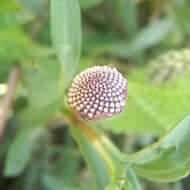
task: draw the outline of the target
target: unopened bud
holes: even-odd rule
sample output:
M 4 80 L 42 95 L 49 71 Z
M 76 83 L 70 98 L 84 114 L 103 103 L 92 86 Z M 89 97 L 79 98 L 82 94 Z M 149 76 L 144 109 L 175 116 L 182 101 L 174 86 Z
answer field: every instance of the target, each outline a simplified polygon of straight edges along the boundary
M 99 120 L 111 117 L 120 113 L 124 110 L 124 108 L 127 98 L 127 81 L 115 68 L 111 68 L 107 66 L 95 66 L 90 68 L 89 68 L 77 75 L 74 79 L 70 87 L 68 94 L 68 102 L 71 108 L 79 114 L 83 119 L 88 120 Z

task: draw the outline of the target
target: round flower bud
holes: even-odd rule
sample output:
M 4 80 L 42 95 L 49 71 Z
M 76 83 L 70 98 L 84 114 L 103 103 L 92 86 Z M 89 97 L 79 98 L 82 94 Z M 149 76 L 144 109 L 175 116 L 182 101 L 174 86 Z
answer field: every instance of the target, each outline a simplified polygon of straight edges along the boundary
M 111 68 L 107 66 L 95 66 L 85 70 L 76 76 L 73 81 L 69 89 L 68 96 L 68 102 L 71 108 L 79 114 L 83 119 L 88 120 L 98 120 L 108 118 L 118 114 L 122 112 L 124 108 L 127 98 L 127 81 L 115 68 Z

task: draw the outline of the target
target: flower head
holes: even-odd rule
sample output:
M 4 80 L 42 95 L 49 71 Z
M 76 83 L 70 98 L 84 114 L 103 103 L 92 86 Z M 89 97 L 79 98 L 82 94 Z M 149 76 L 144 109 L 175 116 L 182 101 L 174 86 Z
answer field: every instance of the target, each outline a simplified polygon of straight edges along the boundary
M 77 75 L 74 79 L 69 89 L 68 96 L 68 102 L 71 108 L 77 112 L 83 119 L 88 120 L 98 120 L 108 118 L 118 114 L 123 111 L 127 98 L 127 82 L 125 78 L 114 68 L 106 66 L 94 66 L 87 69 Z

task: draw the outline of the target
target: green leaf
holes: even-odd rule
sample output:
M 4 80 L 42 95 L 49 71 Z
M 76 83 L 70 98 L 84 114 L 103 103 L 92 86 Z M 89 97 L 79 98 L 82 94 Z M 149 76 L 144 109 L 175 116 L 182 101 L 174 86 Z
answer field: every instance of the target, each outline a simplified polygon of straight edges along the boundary
M 27 23 L 27 22 L 32 20 L 33 19 L 33 15 L 27 12 L 23 12 L 15 13 L 7 11 L 6 10 L 2 11 L 0 9 L 0 31 L 3 30 L 8 29 L 6 28 L 11 28 L 19 25 Z
M 134 37 L 136 35 L 138 28 L 137 11 L 136 3 L 132 0 L 116 0 L 118 1 L 113 1 L 113 4 L 115 8 L 116 6 L 116 10 L 121 19 L 122 23 L 121 23 L 123 26 L 129 37 L 130 38 Z
M 174 128 L 163 137 L 156 143 L 153 144 L 139 152 L 133 155 L 129 158 L 130 162 L 130 167 L 134 169 L 138 174 L 148 179 L 155 181 L 167 182 L 171 181 L 175 181 L 180 179 L 186 176 L 190 173 L 190 115 L 188 115 Z
M 5 0 L 1 0 L 0 3 L 1 3 L 0 10 L 1 11 L 7 9 L 5 10 L 10 10 L 11 12 L 20 11 L 21 9 L 21 7 L 19 3 L 15 0 L 8 0 L 10 1 Z
M 4 174 L 7 176 L 16 176 L 22 173 L 27 166 L 30 160 L 33 146 L 36 140 L 36 139 L 42 131 L 41 128 L 40 128 L 36 126 L 36 129 L 34 130 L 21 130 L 14 139 L 8 151 L 8 152 L 5 164 L 5 169 Z
M 128 100 L 125 111 L 119 115 L 113 118 L 108 119 L 102 122 L 101 121 L 101 126 L 105 129 L 110 131 L 116 134 L 128 133 L 132 134 L 136 134 L 149 133 L 158 135 L 163 134 L 165 130 L 165 126 L 161 125 L 157 120 L 157 119 L 149 115 L 149 113 L 145 112 L 143 108 L 138 104 L 136 102 L 130 94 Z M 136 118 L 138 117 L 138 123 L 136 119 Z
M 132 184 L 128 181 L 127 182 L 123 182 L 123 184 L 121 185 L 118 184 L 118 182 L 114 182 L 108 185 L 104 190 L 139 190 L 134 188 L 133 188 Z
M 190 29 L 189 20 L 190 15 L 189 8 L 189 4 L 188 0 L 184 0 L 182 1 L 172 1 L 170 2 L 170 6 L 168 8 L 168 12 L 172 14 L 175 18 L 176 28 L 176 32 L 180 33 L 180 34 L 184 41 L 186 38 L 186 34 L 189 34 L 189 27 Z
M 165 38 L 172 32 L 173 24 L 170 20 L 164 19 L 163 20 L 159 20 L 151 24 L 145 28 L 141 31 L 139 33 L 134 39 L 131 44 L 131 50 L 137 52 L 135 51 L 140 51 L 151 47 L 159 43 Z
M 15 29 L 9 29 L 1 31 L 0 32 L 0 42 L 1 40 L 0 49 L 0 62 L 5 63 L 12 63 L 10 64 L 24 60 L 31 55 L 28 49 L 29 44 L 31 45 L 28 39 L 24 33 L 18 28 L 13 28 Z
M 30 63 L 30 64 L 35 63 L 36 59 L 47 57 L 53 53 L 51 49 L 47 48 L 48 47 L 38 45 L 31 40 L 20 28 L 16 27 L 14 28 L 8 29 L 0 31 L 0 42 L 1 40 L 0 49 L 0 62 L 1 64 L 6 66 L 8 64 L 16 64 L 21 63 L 26 64 L 26 65 Z
M 81 29 L 80 10 L 78 0 L 52 0 L 51 3 L 51 21 L 52 39 L 59 58 L 60 62 L 62 66 L 62 75 L 63 79 L 60 81 L 64 84 L 64 88 L 67 88 L 69 83 L 73 77 L 74 74 L 78 63 L 79 63 L 80 54 L 81 46 Z
M 190 93 L 185 84 L 183 86 L 177 87 L 177 85 L 171 86 L 154 86 L 150 84 L 142 84 L 131 80 L 130 82 L 129 80 L 130 86 L 130 93 L 133 98 L 132 101 L 133 101 L 148 115 L 156 120 L 157 124 L 159 124 L 161 128 L 166 130 L 172 126 L 174 126 L 176 122 L 183 118 L 190 110 L 188 104 L 190 96 Z
M 0 9 L 0 30 L 4 30 L 11 27 L 15 27 L 19 25 L 23 24 L 33 19 L 33 15 L 28 11 L 27 11 L 23 8 L 21 4 L 14 0 L 8 0 L 10 1 L 5 0 L 1 0 L 0 3 L 1 4 Z
M 108 54 L 114 56 L 125 58 L 136 56 L 136 54 L 142 52 L 147 49 L 159 44 L 160 43 L 170 34 L 171 34 L 174 27 L 173 23 L 170 20 L 166 19 L 162 19 L 150 24 L 139 31 L 136 36 L 135 36 L 129 41 L 117 39 L 118 40 L 110 40 L 107 42 L 100 43 L 99 46 L 94 49 L 93 48 L 93 53 L 100 54 Z
M 121 190 L 121 188 L 116 184 L 110 184 L 103 190 Z
M 105 0 L 79 0 L 80 4 L 81 7 L 85 9 L 89 8 L 93 6 L 95 6 L 104 1 Z
M 127 171 L 126 179 L 121 179 L 123 178 L 116 180 L 108 185 L 105 189 L 106 190 L 142 190 L 140 183 L 136 175 L 133 170 L 128 168 Z
M 176 80 L 170 80 L 166 83 L 162 84 L 153 84 L 148 72 L 147 73 L 147 69 L 139 69 L 129 76 L 128 81 L 128 86 L 129 95 L 128 100 L 125 111 L 117 117 L 101 122 L 102 126 L 106 129 L 108 129 L 116 133 L 128 132 L 129 133 L 152 133 L 158 135 L 164 134 L 167 130 L 176 124 L 180 120 L 188 113 L 190 112 L 189 103 L 190 95 L 190 91 L 188 90 L 189 72 L 187 69 L 182 75 L 173 77 L 173 73 L 171 78 Z M 163 77 L 161 75 L 162 69 L 157 73 L 159 73 L 159 77 Z M 136 119 L 136 118 L 138 118 L 138 123 Z
M 97 186 L 97 187 L 99 190 L 104 189 L 111 179 L 107 169 L 106 164 L 105 162 L 97 151 L 92 143 L 78 127 L 72 126 L 71 127 L 71 131 L 73 136 L 77 142 L 85 160 L 87 163 L 89 168 L 90 168 L 94 175 Z
M 117 186 L 122 187 L 125 182 L 125 155 L 118 150 L 112 143 L 108 138 L 98 131 L 89 127 L 89 126 L 84 123 L 80 123 L 82 124 L 76 125 L 77 126 L 71 128 L 71 131 L 73 136 L 77 142 L 86 161 L 94 174 L 96 181 L 98 185 L 98 189 L 102 189 L 106 187 L 109 183 L 113 184 L 117 184 Z
M 33 123 L 37 124 L 41 123 L 41 124 L 45 122 L 57 112 L 59 108 L 59 100 L 60 96 L 59 91 L 59 81 L 60 71 L 59 65 L 57 61 L 45 60 L 41 60 L 41 63 L 35 67 L 23 66 L 22 69 L 23 73 L 23 77 L 28 95 L 28 99 L 29 103 L 28 107 L 21 113 L 22 121 L 22 123 Z M 38 113 L 34 115 L 33 113 Z
M 47 190 L 64 190 L 62 189 L 69 190 L 77 190 L 80 189 L 66 184 L 65 184 L 63 180 L 65 179 L 63 179 L 61 180 L 55 177 L 56 176 L 44 175 L 43 178 L 44 186 L 45 186 Z
M 58 183 L 58 181 L 62 182 L 66 184 L 72 184 L 78 170 L 80 163 L 80 159 L 78 153 L 76 156 L 75 152 L 76 150 L 74 146 L 70 145 L 71 146 L 61 145 L 57 145 L 48 144 L 48 149 L 46 154 L 46 158 L 47 162 L 45 163 L 46 171 L 43 176 L 48 176 L 52 178 L 56 178 Z M 50 160 L 55 157 L 57 158 L 54 161 L 50 162 L 47 161 Z M 64 152 L 63 150 L 64 148 Z M 64 167 L 64 171 L 63 169 Z
M 25 174 L 24 180 L 23 189 L 28 190 L 38 189 L 38 188 L 41 184 L 41 176 L 43 172 L 43 165 L 42 161 L 43 159 L 36 158 L 32 158 L 27 168 L 27 170 Z
M 47 7 L 48 2 L 45 0 L 37 1 L 39 0 L 31 0 L 33 1 L 29 0 L 20 0 L 23 5 L 28 9 L 26 10 L 29 10 L 33 13 L 38 16 L 41 15 L 42 12 L 44 8 L 48 8 Z
M 117 54 L 123 57 L 126 57 L 135 55 L 135 53 L 141 52 L 149 48 L 158 44 L 166 38 L 172 31 L 173 25 L 171 21 L 166 19 L 164 20 L 160 20 L 156 22 L 149 25 L 140 31 L 139 32 L 137 36 L 130 42 L 128 47 L 127 48 L 127 49 L 121 46 L 116 52 Z M 158 31 L 160 32 L 157 32 Z

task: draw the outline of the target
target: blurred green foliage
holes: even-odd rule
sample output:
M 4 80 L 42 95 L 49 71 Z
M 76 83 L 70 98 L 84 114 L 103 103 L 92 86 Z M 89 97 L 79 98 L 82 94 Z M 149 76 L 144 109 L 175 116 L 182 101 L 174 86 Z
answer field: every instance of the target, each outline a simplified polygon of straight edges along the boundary
M 129 97 L 125 112 L 118 117 L 94 124 L 94 128 L 100 128 L 106 131 L 107 133 L 120 148 L 127 152 L 134 152 L 140 148 L 152 142 L 171 128 L 190 111 L 189 105 L 190 95 L 189 87 L 190 59 L 189 41 L 190 31 L 190 2 L 186 0 L 132 0 L 79 0 L 82 11 L 82 53 L 77 72 L 89 66 L 98 64 L 102 65 L 106 64 L 117 67 L 128 79 L 129 87 Z M 68 86 L 69 82 L 74 73 L 70 74 L 69 79 L 63 79 L 67 85 L 60 83 L 60 75 L 70 72 L 60 65 L 51 43 L 50 26 L 50 0 L 0 0 L 0 104 L 5 94 L 1 88 L 1 84 L 7 84 L 8 76 L 15 65 L 21 69 L 21 78 L 18 89 L 15 94 L 13 108 L 6 126 L 6 130 L 0 148 L 0 164 L 1 168 L 0 179 L 0 189 L 49 190 L 79 190 L 96 189 L 95 184 L 70 134 L 67 124 L 62 121 L 60 114 L 60 98 L 62 85 Z M 163 189 L 170 190 L 188 190 L 189 186 L 182 185 L 184 181 L 173 184 L 152 184 L 148 181 L 141 179 L 144 189 L 151 190 Z M 86 143 L 86 139 L 81 134 L 81 141 L 87 146 L 86 150 L 90 150 L 91 159 L 85 161 L 95 163 L 99 159 L 91 146 Z M 100 186 L 106 182 L 104 171 L 104 165 L 95 164 L 94 167 L 97 172 L 96 176 L 103 175 L 99 180 Z M 80 54 L 76 52 L 73 60 L 69 60 L 70 54 L 65 55 L 63 62 L 70 66 L 71 70 L 73 61 L 77 64 Z M 73 38 L 77 33 L 68 33 L 63 23 L 62 29 L 65 33 L 59 33 L 60 37 L 57 41 L 64 35 L 64 42 Z M 73 20 L 68 20 L 68 24 L 77 31 L 77 23 Z M 145 167 L 137 161 L 135 167 Z M 106 189 L 114 189 L 115 183 Z M 79 30 L 76 35 L 80 35 Z M 144 172 L 139 169 L 139 173 Z M 190 183 L 187 177 L 188 184 Z

